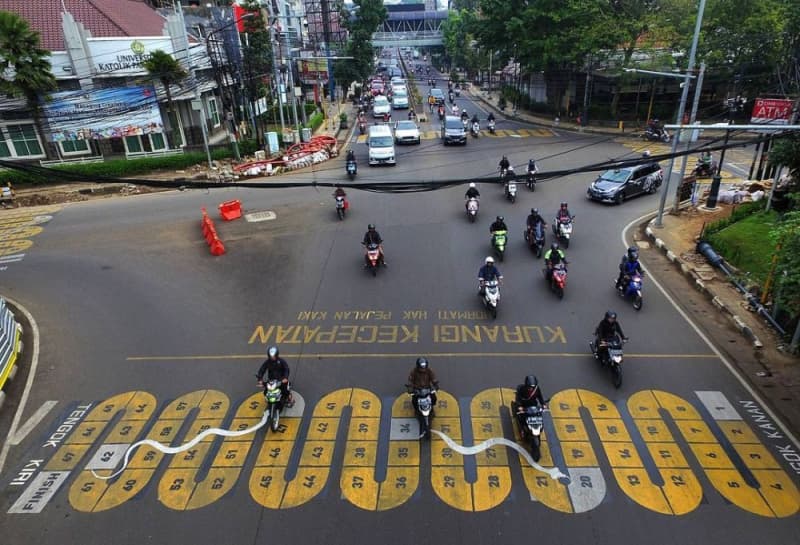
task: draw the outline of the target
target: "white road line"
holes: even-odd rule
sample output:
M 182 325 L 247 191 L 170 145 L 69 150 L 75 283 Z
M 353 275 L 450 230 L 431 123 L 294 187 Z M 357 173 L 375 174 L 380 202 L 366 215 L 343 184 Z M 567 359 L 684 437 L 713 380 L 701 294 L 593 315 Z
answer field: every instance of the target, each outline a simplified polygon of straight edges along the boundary
M 17 254 L 5 256 L 0 257 L 0 261 L 8 259 L 20 258 L 20 259 L 24 257 L 26 255 L 23 253 L 21 254 Z
M 17 410 L 12 421 L 8 436 L 0 452 L 0 474 L 1 474 L 11 445 L 10 438 L 14 437 L 26 405 L 33 383 L 38 365 L 40 340 L 38 326 L 34 318 L 28 310 L 19 303 L 12 299 L 3 297 L 23 313 L 31 326 L 33 339 L 32 348 L 31 366 L 24 390 Z
M 22 261 L 20 260 L 24 259 L 20 257 L 20 258 L 11 259 L 9 258 L 0 258 L 0 264 L 5 264 Z
M 693 329 L 696 333 L 722 361 L 730 372 L 739 382 L 744 389 L 760 404 L 763 409 L 777 424 L 784 433 L 793 443 L 795 447 L 800 448 L 800 443 L 797 438 L 788 428 L 785 424 L 774 412 L 764 400 L 742 376 L 740 372 L 722 353 L 691 319 L 648 270 L 648 276 L 651 282 L 661 291 L 664 296 Z M 621 233 L 621 240 L 625 248 L 629 246 L 626 240 L 626 236 L 628 231 L 632 226 L 641 224 L 646 218 L 654 217 L 655 212 L 651 212 L 631 221 L 625 226 Z M 642 265 L 645 270 L 648 269 Z
M 58 402 L 53 400 L 44 402 L 19 430 L 19 431 L 9 438 L 11 445 L 15 446 L 21 443 L 24 439 L 44 418 Z

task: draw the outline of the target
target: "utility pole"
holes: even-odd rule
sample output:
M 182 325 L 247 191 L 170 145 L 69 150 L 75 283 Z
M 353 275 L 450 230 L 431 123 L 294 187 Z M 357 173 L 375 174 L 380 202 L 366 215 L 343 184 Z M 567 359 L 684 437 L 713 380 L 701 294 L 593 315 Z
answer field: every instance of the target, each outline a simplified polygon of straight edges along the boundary
M 323 33 L 325 44 L 325 52 L 329 82 L 329 99 L 332 104 L 335 99 L 335 85 L 333 73 L 333 64 L 331 59 L 330 46 L 331 37 L 329 0 L 321 0 L 321 4 L 323 29 Z
M 683 84 L 682 95 L 677 116 L 677 124 L 682 124 L 688 95 L 690 81 L 695 62 L 696 54 L 706 0 L 700 0 L 692 44 L 690 51 L 689 62 Z M 657 228 L 663 227 L 663 215 L 674 163 L 674 158 L 681 134 L 680 129 L 676 131 L 672 144 L 671 154 L 665 177 L 657 216 L 655 224 Z
M 268 26 L 270 34 L 270 39 L 271 47 L 274 83 L 275 88 L 277 91 L 281 128 L 281 133 L 285 133 L 285 123 L 283 107 L 284 105 L 279 68 L 276 55 L 275 46 L 277 42 L 275 35 L 275 31 L 273 23 L 274 21 L 270 12 L 271 10 L 271 3 L 267 2 L 266 15 L 265 19 L 268 21 Z
M 586 74 L 584 95 L 583 102 L 583 113 L 581 117 L 581 128 L 585 127 L 588 122 L 589 87 L 590 89 L 592 63 L 590 59 L 587 63 L 587 67 Z
M 696 121 L 696 116 L 699 105 L 705 69 L 706 66 L 704 62 L 700 66 L 700 70 L 697 79 L 693 104 L 689 123 L 693 125 Z M 680 171 L 680 180 L 683 181 L 688 160 L 688 155 L 683 155 Z M 673 212 L 677 212 L 680 204 L 680 184 L 675 193 L 675 199 L 673 207 Z M 691 147 L 692 142 L 691 133 L 686 143 L 686 151 L 688 152 Z

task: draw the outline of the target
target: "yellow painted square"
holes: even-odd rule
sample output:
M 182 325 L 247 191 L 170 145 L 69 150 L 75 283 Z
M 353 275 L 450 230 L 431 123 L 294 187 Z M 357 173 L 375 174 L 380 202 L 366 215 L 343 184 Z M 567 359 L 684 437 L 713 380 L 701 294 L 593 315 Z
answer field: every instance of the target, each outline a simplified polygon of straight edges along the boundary
M 270 441 L 289 441 L 293 440 L 297 437 L 302 419 L 297 417 L 286 417 L 280 419 L 278 429 L 274 431 L 270 428 L 266 431 L 266 436 L 265 440 Z
M 370 418 L 364 417 L 362 418 L 351 418 L 348 433 L 348 440 L 364 440 L 377 441 L 379 430 L 379 418 Z
M 553 418 L 580 418 L 579 410 L 581 402 L 576 389 L 569 389 L 560 391 L 551 397 L 549 404 L 550 411 Z
M 343 466 L 360 466 L 375 467 L 376 456 L 377 452 L 377 441 L 347 441 L 345 448 Z
M 750 427 L 744 421 L 718 421 L 717 424 L 723 432 L 727 439 L 732 443 L 760 443 L 759 439 L 755 435 Z
M 431 464 L 435 466 L 463 466 L 463 456 L 459 454 L 449 447 L 440 439 L 436 438 L 432 438 L 430 442 L 431 456 Z
M 333 454 L 335 443 L 334 441 L 306 441 L 303 447 L 300 463 L 301 466 L 330 466 Z
M 677 444 L 673 443 L 653 442 L 655 443 L 648 443 L 647 446 L 651 456 L 656 466 L 660 468 L 685 468 L 689 467 L 687 462 L 682 452 Z
M 198 468 L 203 462 L 212 444 L 204 441 L 199 443 L 193 447 L 186 451 L 173 455 L 169 466 L 171 469 L 182 468 Z
M 74 468 L 82 458 L 91 446 L 90 444 L 66 444 L 60 447 L 53 457 L 49 460 L 45 468 L 46 471 L 57 471 L 70 470 Z
M 687 442 L 692 443 L 717 443 L 717 440 L 707 425 L 702 420 L 676 420 L 675 422 Z
M 498 418 L 473 418 L 472 421 L 473 436 L 476 444 L 492 437 L 503 437 L 503 432 L 502 421 Z
M 567 442 L 561 441 L 561 448 L 565 461 L 566 467 L 594 467 L 598 466 L 597 459 L 594 450 L 589 442 Z
M 314 417 L 311 422 L 308 431 L 307 439 L 312 441 L 321 440 L 335 440 L 337 434 L 340 418 L 334 418 Z
M 221 419 L 217 418 L 203 418 L 201 419 L 196 419 L 191 425 L 184 438 L 184 442 L 187 442 L 193 439 L 202 433 L 212 428 L 219 427 L 221 424 Z M 213 434 L 209 434 L 201 440 L 207 442 L 214 441 L 217 436 Z
M 294 446 L 294 441 L 268 441 L 263 444 L 257 458 L 255 466 L 266 466 L 283 467 L 287 466 Z
M 617 442 L 615 443 L 604 443 L 604 448 L 610 464 L 614 468 L 620 467 L 629 468 L 643 467 L 643 463 L 633 443 Z
M 232 431 L 243 431 L 256 425 L 260 422 L 261 418 L 255 418 L 247 417 L 245 418 L 239 417 L 233 419 L 229 426 L 226 426 L 226 428 Z M 241 436 L 242 440 L 246 440 L 249 436 Z
M 131 443 L 135 442 L 147 422 L 143 420 L 122 420 L 116 424 L 104 441 L 104 443 L 114 444 Z
M 490 447 L 483 451 L 475 455 L 475 461 L 478 466 L 508 466 L 508 460 L 507 447 L 500 445 Z
M 600 437 L 603 442 L 630 442 L 631 440 L 630 436 L 627 431 L 625 423 L 620 419 L 599 419 L 594 420 L 594 424 Z
M 252 443 L 248 441 L 224 441 L 220 446 L 219 450 L 212 464 L 213 467 L 241 467 L 244 463 Z
M 500 388 L 493 388 L 479 393 L 471 402 L 471 414 L 473 418 L 482 417 L 497 418 L 499 409 L 504 405 Z
M 95 442 L 100 434 L 106 426 L 108 422 L 98 421 L 84 421 L 77 426 L 65 442 L 65 444 L 90 444 Z
M 440 431 L 448 436 L 455 441 L 460 442 L 462 439 L 460 418 L 445 417 L 440 418 L 434 418 L 432 422 L 431 428 Z
M 689 445 L 701 466 L 707 469 L 734 469 L 732 462 L 721 446 L 715 443 L 690 443 Z
M 558 438 L 562 441 L 587 441 L 589 440 L 587 432 L 582 420 L 579 418 L 554 418 L 552 421 Z
M 148 433 L 147 438 L 169 446 L 175 438 L 183 423 L 183 419 L 168 419 L 166 420 L 160 420 L 155 423 Z
M 662 420 L 640 419 L 642 420 L 635 420 L 636 425 L 642 438 L 647 442 L 667 442 L 675 440 L 666 425 Z
M 780 469 L 781 467 L 765 447 L 761 444 L 734 444 L 734 447 L 746 466 L 750 469 Z
M 418 441 L 390 441 L 389 445 L 388 462 L 388 466 L 418 466 L 420 458 L 420 446 Z

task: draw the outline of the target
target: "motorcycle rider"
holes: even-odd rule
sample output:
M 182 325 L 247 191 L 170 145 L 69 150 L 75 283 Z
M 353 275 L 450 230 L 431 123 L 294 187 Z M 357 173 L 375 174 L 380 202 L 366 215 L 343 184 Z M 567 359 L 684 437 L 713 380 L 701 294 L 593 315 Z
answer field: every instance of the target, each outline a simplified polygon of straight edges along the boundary
M 520 428 L 522 430 L 526 429 L 525 422 L 525 409 L 529 407 L 538 406 L 543 409 L 547 407 L 536 375 L 529 375 L 525 377 L 524 384 L 518 385 L 515 396 L 516 406 L 516 413 L 519 420 Z
M 410 109 L 408 115 L 408 120 L 416 120 L 416 114 L 414 110 L 412 109 Z
M 368 229 L 363 238 L 362 245 L 367 246 L 371 244 L 377 244 L 379 252 L 379 263 L 384 266 L 387 265 L 382 245 L 382 239 L 379 233 L 377 232 L 374 224 L 369 224 Z
M 556 215 L 556 222 L 560 222 L 563 220 L 569 220 L 566 222 L 572 222 L 573 217 L 568 208 L 568 202 L 561 202 L 560 207 Z
M 527 228 L 526 235 L 526 240 L 534 231 L 538 223 L 542 224 L 543 233 L 547 225 L 546 221 L 543 218 L 539 213 L 538 208 L 532 208 L 527 218 L 526 223 Z
M 595 330 L 595 346 L 598 352 L 598 357 L 600 354 L 600 343 L 613 341 L 618 335 L 624 343 L 628 340 L 625 336 L 618 321 L 616 312 L 609 310 L 605 313 L 604 319 L 600 321 Z
M 478 114 L 474 114 L 471 119 L 471 124 L 473 125 L 477 123 L 479 124 L 479 119 L 477 115 Z
M 652 119 L 648 124 L 647 128 L 654 134 L 658 136 L 661 136 L 663 129 L 661 123 L 659 119 Z
M 445 110 L 444 105 L 439 104 L 437 112 L 440 119 L 443 119 L 445 114 Z
M 699 157 L 695 171 L 695 172 L 699 173 L 704 172 L 709 174 L 713 174 L 713 159 L 711 153 L 706 150 L 701 153 L 700 159 Z
M 503 155 L 499 163 L 499 168 L 502 176 L 503 175 L 504 175 L 509 168 L 510 167 L 510 163 L 506 156 L 504 155 Z
M 487 121 L 490 122 L 491 122 L 495 121 L 495 117 L 493 113 L 491 112 L 490 112 L 487 117 Z
M 561 250 L 558 243 L 553 242 L 545 254 L 544 257 L 547 269 L 547 278 L 548 282 L 552 281 L 552 273 L 555 266 L 561 263 L 565 265 L 568 263 L 565 257 L 563 250 Z
M 506 231 L 508 230 L 507 226 L 504 221 L 504 216 L 497 216 L 495 221 L 491 224 L 490 229 L 490 233 L 494 234 L 495 232 L 500 231 Z
M 464 110 L 462 110 L 460 118 L 461 118 L 462 122 L 462 123 L 469 120 L 469 116 L 465 108 Z
M 334 197 L 341 197 L 346 198 L 346 194 L 344 190 L 341 186 L 340 184 L 336 184 L 335 187 L 333 194 Z
M 287 362 L 279 356 L 279 350 L 277 346 L 270 346 L 267 351 L 268 357 L 261 365 L 257 374 L 258 386 L 266 389 L 266 381 L 271 379 L 280 380 L 282 394 L 287 401 L 286 405 L 290 407 L 294 404 L 289 387 L 289 378 L 290 370 Z
M 349 149 L 346 155 L 346 163 L 356 163 L 356 158 L 354 152 L 354 150 L 350 149 Z
M 411 371 L 408 377 L 408 386 L 411 394 L 415 388 L 428 388 L 432 389 L 431 397 L 432 407 L 435 408 L 437 401 L 435 390 L 439 390 L 439 383 L 434 372 L 430 367 L 428 360 L 424 357 L 419 357 L 416 361 L 416 365 Z M 413 400 L 416 410 L 416 397 Z
M 471 182 L 465 194 L 465 208 L 468 208 L 468 203 L 470 199 L 474 198 L 478 200 L 480 199 L 480 194 L 474 182 Z
M 536 164 L 535 159 L 531 158 L 528 163 L 527 172 L 535 174 L 538 173 L 538 168 Z
M 638 259 L 638 249 L 632 245 L 623 256 L 619 266 L 619 274 L 615 285 L 617 289 L 623 288 L 632 275 L 637 273 L 643 276 L 644 272 Z
M 459 109 L 458 105 L 454 104 L 452 107 L 452 113 L 454 116 L 458 116 L 459 114 L 460 109 Z
M 485 292 L 485 283 L 489 281 L 496 280 L 501 283 L 502 283 L 503 276 L 495 266 L 493 257 L 486 257 L 484 265 L 480 268 L 478 277 L 479 281 L 479 290 L 478 295 L 483 296 Z

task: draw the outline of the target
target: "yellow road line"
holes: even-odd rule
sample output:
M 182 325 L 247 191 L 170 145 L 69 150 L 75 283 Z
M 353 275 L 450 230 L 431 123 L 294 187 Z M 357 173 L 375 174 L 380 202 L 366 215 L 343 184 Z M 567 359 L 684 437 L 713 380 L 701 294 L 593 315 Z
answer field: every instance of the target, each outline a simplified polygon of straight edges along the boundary
M 539 357 L 585 357 L 591 355 L 587 353 L 516 352 L 427 352 L 427 356 L 438 357 L 520 357 L 524 358 Z M 231 360 L 238 359 L 255 360 L 264 358 L 264 354 L 220 354 L 222 355 L 152 356 L 128 356 L 125 361 L 186 361 L 209 360 Z M 292 353 L 284 353 L 284 357 L 321 358 L 403 358 L 418 357 L 419 353 L 304 353 L 300 354 Z M 646 359 L 644 358 L 661 359 L 719 359 L 717 354 L 656 354 L 640 353 L 642 354 L 625 354 L 625 358 Z

